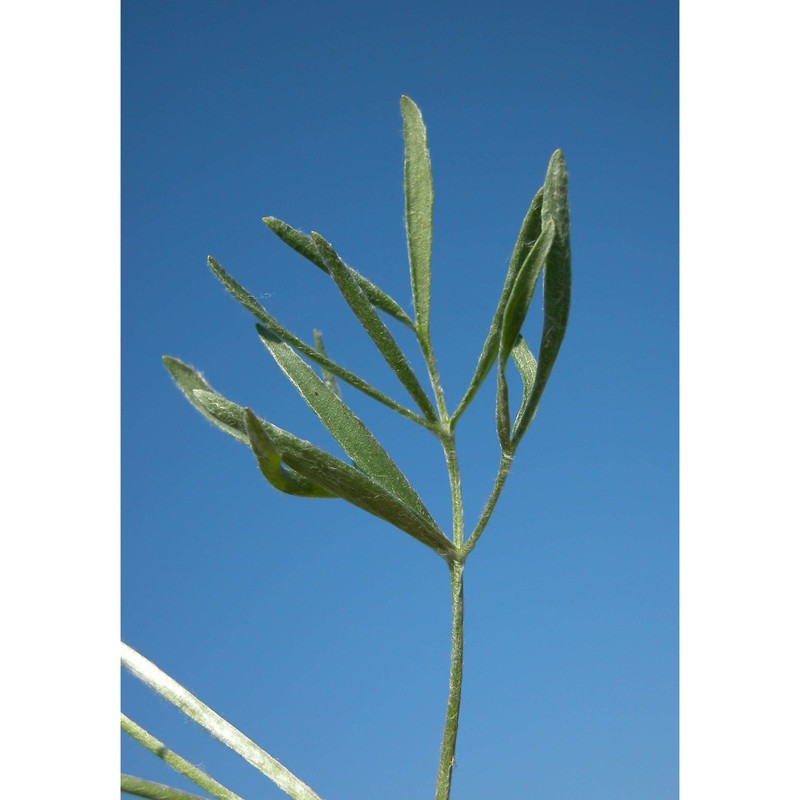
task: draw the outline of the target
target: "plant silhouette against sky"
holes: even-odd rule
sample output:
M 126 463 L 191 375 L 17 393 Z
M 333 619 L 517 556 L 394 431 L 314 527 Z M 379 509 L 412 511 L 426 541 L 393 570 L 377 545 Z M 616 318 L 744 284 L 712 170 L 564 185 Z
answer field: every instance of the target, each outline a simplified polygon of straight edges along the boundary
M 263 221 L 283 241 L 332 278 L 339 291 L 407 393 L 405 404 L 393 399 L 328 357 L 320 333 L 315 330 L 313 344 L 302 341 L 283 326 L 211 256 L 208 265 L 225 288 L 257 319 L 257 333 L 270 355 L 349 457 L 348 463 L 276 426 L 214 391 L 199 372 L 173 357 L 164 357 L 165 366 L 190 403 L 217 427 L 249 446 L 265 479 L 277 490 L 297 496 L 323 499 L 340 498 L 384 520 L 426 545 L 448 563 L 452 592 L 452 625 L 450 678 L 435 794 L 436 800 L 449 800 L 461 698 L 463 655 L 463 572 L 468 558 L 485 529 L 502 490 L 519 445 L 534 417 L 566 331 L 570 301 L 571 276 L 566 164 L 560 149 L 551 156 L 542 187 L 534 195 L 514 247 L 500 298 L 470 383 L 452 412 L 446 406 L 430 335 L 430 296 L 433 188 L 425 128 L 418 108 L 408 97 L 401 97 L 405 151 L 404 176 L 406 224 L 414 317 L 377 286 L 343 262 L 331 245 L 317 233 L 306 234 L 271 216 Z M 449 536 L 438 525 L 410 483 L 380 443 L 342 399 L 340 382 L 351 386 L 431 432 L 441 442 L 448 471 L 452 505 L 452 530 Z M 496 427 L 501 452 L 495 482 L 474 530 L 465 532 L 460 472 L 456 450 L 456 424 L 496 363 Z M 286 768 L 136 651 L 123 644 L 123 663 L 133 673 L 259 769 L 295 800 L 312 800 L 320 797 Z M 173 752 L 123 714 L 122 729 L 178 771 L 218 799 L 233 800 L 238 796 Z M 432 399 L 379 313 L 389 316 L 414 332 L 426 365 Z M 122 775 L 122 791 L 143 797 L 185 800 L 196 796 L 134 776 Z M 536 357 L 520 333 L 540 278 L 542 283 L 543 323 Z M 510 408 L 507 371 L 512 363 L 522 380 L 521 404 L 513 415 Z M 318 376 L 309 362 L 321 369 Z

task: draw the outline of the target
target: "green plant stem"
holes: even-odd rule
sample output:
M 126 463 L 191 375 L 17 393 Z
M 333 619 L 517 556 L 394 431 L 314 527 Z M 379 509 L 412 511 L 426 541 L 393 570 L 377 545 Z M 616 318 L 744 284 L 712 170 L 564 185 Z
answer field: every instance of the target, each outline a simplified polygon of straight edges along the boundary
M 441 437 L 446 460 L 450 485 L 453 522 L 453 542 L 457 549 L 462 548 L 464 541 L 464 514 L 460 472 L 455 445 L 455 440 L 452 432 Z
M 452 594 L 452 612 L 451 661 L 448 698 L 436 788 L 435 800 L 449 800 L 452 774 L 455 763 L 455 754 L 461 698 L 463 665 L 463 578 L 464 562 L 452 561 L 450 565 Z
M 438 369 L 429 336 L 424 334 L 418 329 L 415 328 L 419 345 L 424 358 L 430 381 L 433 390 L 440 422 L 449 431 L 449 420 L 445 400 Z
M 121 792 L 153 800 L 206 800 L 204 796 L 197 795 L 162 784 L 150 781 L 134 776 L 121 774 Z
M 465 558 L 472 551 L 486 526 L 497 502 L 512 465 L 514 456 L 513 452 L 504 451 L 502 454 L 500 464 L 494 485 L 476 526 L 462 550 L 462 557 Z
M 178 708 L 216 738 L 225 744 L 265 775 L 294 800 L 322 800 L 317 794 L 279 762 L 155 665 L 128 645 L 121 643 L 123 665 L 152 689 Z
M 125 715 L 121 713 L 121 727 L 129 735 L 179 773 L 220 800 L 242 800 L 239 796 L 229 790 L 206 773 L 166 747 L 163 743 Z

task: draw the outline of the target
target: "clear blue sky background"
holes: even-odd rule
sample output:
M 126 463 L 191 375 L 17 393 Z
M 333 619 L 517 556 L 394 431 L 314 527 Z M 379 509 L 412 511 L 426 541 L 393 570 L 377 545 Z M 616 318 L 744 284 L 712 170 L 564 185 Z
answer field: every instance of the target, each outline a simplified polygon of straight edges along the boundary
M 324 446 L 335 446 L 257 341 L 252 318 L 228 296 L 204 265 L 211 253 L 302 339 L 321 327 L 330 354 L 399 398 L 402 392 L 326 276 L 288 249 L 260 222 L 268 214 L 327 237 L 346 260 L 411 309 L 403 216 L 401 93 L 417 101 L 427 124 L 435 187 L 432 336 L 450 403 L 466 388 L 497 299 L 520 223 L 554 148 L 563 148 L 569 168 L 573 242 L 573 303 L 569 331 L 535 423 L 527 435 L 498 508 L 466 571 L 466 662 L 454 799 L 665 800 L 677 797 L 677 92 L 677 4 L 672 2 L 403 4 L 138 1 L 123 3 L 123 343 L 123 637 L 256 740 L 328 800 L 425 798 L 433 792 L 448 675 L 450 608 L 446 565 L 414 540 L 341 501 L 308 501 L 281 495 L 266 485 L 247 450 L 206 423 L 176 391 L 159 359 L 167 352 L 201 368 L 214 387 L 275 423 Z M 274 785 L 125 675 L 122 702 L 126 713 L 244 797 L 284 798 Z M 449 517 L 444 461 L 433 439 L 345 387 L 345 398 L 379 435 L 443 525 Z M 498 460 L 491 379 L 458 427 L 468 527 L 477 520 Z M 191 789 L 149 753 L 123 739 L 123 770 Z M 536 342 L 538 317 L 534 312 L 525 331 Z

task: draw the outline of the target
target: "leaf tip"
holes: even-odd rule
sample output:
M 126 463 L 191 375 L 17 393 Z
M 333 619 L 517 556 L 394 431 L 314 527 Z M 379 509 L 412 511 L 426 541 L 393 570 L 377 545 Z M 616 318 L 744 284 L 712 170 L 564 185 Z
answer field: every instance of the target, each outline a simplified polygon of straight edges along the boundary
M 257 427 L 258 425 L 258 419 L 252 410 L 248 407 L 244 407 L 243 410 L 244 423 L 246 428 Z M 248 436 L 250 432 L 248 429 Z
M 162 362 L 168 371 L 174 376 L 177 371 L 188 369 L 187 365 L 178 359 L 168 355 L 163 355 L 161 358 Z

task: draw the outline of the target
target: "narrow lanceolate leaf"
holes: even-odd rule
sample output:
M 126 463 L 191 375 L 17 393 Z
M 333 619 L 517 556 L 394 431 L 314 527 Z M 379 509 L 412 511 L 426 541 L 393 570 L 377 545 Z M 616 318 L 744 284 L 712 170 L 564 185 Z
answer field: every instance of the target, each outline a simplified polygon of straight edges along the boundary
M 328 269 L 314 245 L 310 236 L 273 217 L 264 217 L 263 221 L 279 238 L 320 269 L 327 273 Z M 352 268 L 348 267 L 356 281 L 374 306 L 387 313 L 406 326 L 413 329 L 414 323 L 398 303 L 386 293 L 365 277 Z
M 408 361 L 391 333 L 377 314 L 369 301 L 330 244 L 319 233 L 312 232 L 312 237 L 336 284 L 350 307 L 391 368 L 430 422 L 437 420 L 436 413 L 430 400 L 424 391 Z
M 324 384 L 339 397 L 341 398 L 341 391 L 334 375 L 324 367 L 321 367 Z M 315 348 L 323 357 L 327 358 L 327 354 L 321 332 L 314 328 L 314 336 Z
M 336 495 L 308 480 L 303 476 L 287 468 L 282 465 L 283 459 L 273 445 L 263 427 L 250 409 L 244 409 L 244 425 L 250 446 L 256 458 L 257 463 L 263 475 L 272 486 L 282 492 L 298 496 L 320 498 L 330 498 Z
M 279 323 L 256 299 L 223 269 L 215 259 L 209 256 L 208 263 L 213 273 L 234 298 L 276 335 L 294 347 L 299 351 L 350 385 L 411 420 L 427 426 L 426 420 L 398 403 L 374 387 L 366 381 L 327 358 L 315 348 L 302 341 Z
M 568 200 L 568 184 L 565 160 L 561 150 L 557 150 L 551 158 L 544 186 L 542 217 L 544 225 L 552 222 L 555 228 L 554 241 L 548 256 L 544 272 L 543 291 L 544 316 L 537 373 L 528 403 L 515 427 L 514 444 L 518 443 L 533 418 L 556 359 L 565 334 L 569 313 L 571 290 L 571 257 Z
M 519 337 L 522 325 L 529 309 L 531 298 L 553 242 L 554 226 L 550 220 L 545 226 L 536 242 L 530 250 L 518 274 L 507 303 L 501 324 L 498 359 L 496 411 L 498 434 L 503 452 L 512 451 L 510 416 L 509 412 L 507 379 L 505 372 L 507 363 L 515 343 Z
M 518 337 L 529 309 L 531 300 L 538 281 L 554 243 L 555 227 L 553 221 L 547 220 L 539 237 L 529 252 L 520 270 L 509 297 L 502 319 L 499 349 L 499 360 L 504 367 L 511 353 L 512 348 Z
M 242 423 L 241 415 L 238 411 L 228 419 L 208 411 L 205 405 L 199 402 L 194 390 L 199 390 L 217 394 L 203 377 L 195 370 L 177 359 L 165 356 L 163 361 L 176 384 L 192 405 L 211 423 L 244 444 L 251 445 L 251 441 Z M 290 494 L 307 497 L 334 497 L 329 491 L 307 479 L 293 470 L 281 465 L 279 459 L 277 470 L 262 451 L 261 456 L 268 459 L 262 463 L 256 451 L 259 466 L 268 481 L 279 490 Z
M 498 436 L 504 452 L 512 452 L 511 443 L 519 423 L 529 403 L 535 379 L 537 368 L 536 360 L 522 336 L 518 336 L 517 340 L 512 348 L 511 355 L 522 379 L 523 386 L 521 404 L 516 416 L 513 429 L 510 422 L 508 388 L 507 380 L 504 368 L 499 368 L 497 375 L 497 393 L 496 412 Z
M 402 500 L 423 517 L 433 522 L 427 509 L 402 472 L 364 424 L 341 399 L 322 382 L 308 365 L 287 345 L 264 328 L 260 328 L 259 333 L 263 342 L 279 366 L 331 434 L 355 463 L 374 480 Z
M 316 793 L 273 757 L 154 664 L 125 643 L 121 643 L 122 651 L 121 662 L 128 670 L 152 689 L 273 781 L 281 790 L 296 800 L 322 800 Z
M 509 407 L 508 386 L 504 368 L 498 368 L 497 375 L 496 406 L 496 423 L 498 436 L 503 453 L 511 453 L 511 427 Z
M 249 443 L 247 436 L 240 428 L 223 421 L 216 415 L 210 413 L 203 405 L 199 403 L 195 395 L 195 390 L 202 390 L 215 393 L 213 389 L 198 371 L 177 359 L 169 356 L 165 356 L 161 359 L 178 387 L 193 406 L 209 421 L 217 427 L 245 444 Z
M 403 96 L 401 102 L 405 150 L 404 177 L 406 224 L 412 292 L 417 330 L 425 341 L 429 338 L 433 192 L 432 175 L 425 128 L 420 111 L 410 98 Z
M 500 298 L 472 378 L 463 398 L 454 413 L 453 418 L 457 419 L 467 407 L 484 381 L 496 359 L 499 345 L 499 339 L 503 316 L 513 285 L 525 259 L 541 232 L 541 210 L 543 189 L 540 189 L 535 195 L 524 219 L 512 254 Z
M 345 463 L 312 444 L 293 435 L 264 420 L 259 419 L 273 446 L 280 454 L 286 464 L 315 484 L 323 487 L 333 494 L 386 521 L 430 547 L 444 557 L 449 558 L 455 554 L 455 548 L 436 524 L 425 518 L 358 468 Z M 244 421 L 244 408 L 211 391 L 198 389 L 194 391 L 195 401 L 203 408 L 205 414 L 217 420 L 218 426 L 242 442 L 249 443 Z
M 512 349 L 512 357 L 522 379 L 523 384 L 521 404 L 512 431 L 512 436 L 516 431 L 520 420 L 524 415 L 532 393 L 537 370 L 537 362 L 524 339 L 520 336 Z

